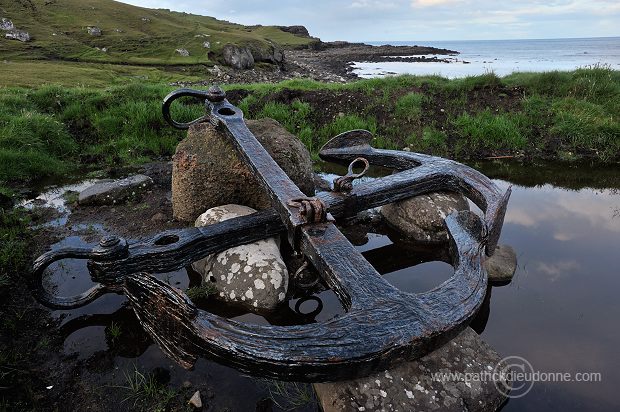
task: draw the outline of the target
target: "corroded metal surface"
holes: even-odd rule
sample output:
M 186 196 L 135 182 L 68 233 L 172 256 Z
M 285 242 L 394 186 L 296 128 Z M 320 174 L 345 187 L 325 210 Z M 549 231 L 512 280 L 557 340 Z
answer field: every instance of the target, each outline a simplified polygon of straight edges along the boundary
M 446 159 L 412 153 L 373 149 L 370 145 L 372 135 L 366 131 L 352 131 L 335 137 L 320 150 L 322 159 L 350 164 L 348 174 L 337 180 L 337 191 L 318 194 L 317 198 L 307 198 L 267 153 L 245 125 L 242 112 L 228 102 L 220 88 L 211 88 L 208 92 L 183 89 L 169 95 L 164 102 L 164 117 L 176 127 L 186 128 L 190 125 L 173 121 L 169 111 L 172 101 L 184 96 L 204 98 L 209 112 L 208 119 L 227 135 L 270 196 L 274 208 L 205 227 L 168 231 L 143 242 L 129 244 L 123 238 L 107 238 L 95 249 L 68 249 L 46 253 L 35 262 L 33 281 L 36 297 L 48 307 L 71 308 L 82 306 L 106 292 L 122 293 L 127 296 L 141 324 L 167 355 L 185 367 L 191 367 L 199 356 L 209 357 L 248 373 L 277 379 L 315 382 L 354 378 L 393 366 L 402 360 L 420 357 L 449 340 L 466 327 L 484 300 L 487 278 L 481 264 L 484 249 L 490 256 L 498 240 L 510 191 L 504 194 L 485 176 L 466 166 Z M 214 253 L 279 234 L 287 234 L 289 242 L 321 275 L 323 280 L 337 295 L 347 313 L 324 322 L 293 326 L 265 326 L 242 324 L 196 308 L 183 292 L 152 277 L 148 273 L 174 271 Z M 449 190 L 465 194 L 486 213 L 483 219 L 470 212 L 455 213 L 445 219 L 450 238 L 449 256 L 454 268 L 454 276 L 433 290 L 418 294 L 405 293 L 395 288 L 382 278 L 368 261 L 350 244 L 334 224 L 332 220 L 354 215 L 363 210 L 410 197 L 440 190 Z M 96 286 L 79 296 L 64 298 L 53 296 L 42 287 L 45 268 L 55 261 L 66 258 L 89 258 L 88 267 Z M 394 169 L 398 172 L 387 177 L 353 185 L 352 181 L 365 173 L 369 163 Z M 354 165 L 365 166 L 361 173 L 353 173 Z

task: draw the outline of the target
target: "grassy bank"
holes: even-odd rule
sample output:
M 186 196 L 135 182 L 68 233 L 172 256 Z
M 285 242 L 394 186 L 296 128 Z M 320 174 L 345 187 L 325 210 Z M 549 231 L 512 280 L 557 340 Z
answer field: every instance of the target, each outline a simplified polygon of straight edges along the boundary
M 432 77 L 403 76 L 361 81 L 347 84 L 327 84 L 304 80 L 270 84 L 227 86 L 230 100 L 241 107 L 249 118 L 273 117 L 300 138 L 315 155 L 322 144 L 337 133 L 362 127 L 375 133 L 375 147 L 413 150 L 460 159 L 475 159 L 496 156 L 521 156 L 532 159 L 591 159 L 598 162 L 616 162 L 620 159 L 620 72 L 600 67 L 570 72 L 525 73 L 499 78 L 492 74 L 455 80 Z M 0 89 L 0 181 L 5 187 L 23 184 L 45 176 L 59 177 L 83 167 L 121 166 L 170 156 L 184 133 L 172 129 L 163 121 L 160 111 L 160 100 L 173 88 L 163 84 L 133 84 L 103 88 L 69 88 L 57 86 Z M 204 111 L 200 103 L 175 106 L 175 117 L 186 119 L 198 117 Z

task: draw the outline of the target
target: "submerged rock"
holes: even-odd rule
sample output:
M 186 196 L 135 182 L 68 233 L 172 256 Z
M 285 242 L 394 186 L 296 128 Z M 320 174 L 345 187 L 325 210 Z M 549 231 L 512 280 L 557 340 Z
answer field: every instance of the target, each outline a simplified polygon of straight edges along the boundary
M 272 309 L 285 300 L 289 281 L 288 272 L 279 250 L 277 239 L 272 237 L 249 244 L 238 246 L 210 256 L 192 264 L 193 269 L 200 273 L 205 283 L 209 282 L 216 288 L 217 292 L 214 296 L 228 302 L 235 302 L 251 309 Z M 251 214 L 257 211 L 245 206 L 229 204 L 209 209 L 198 218 L 195 223 L 196 227 L 206 226 L 233 218 Z
M 150 177 L 143 175 L 136 175 L 119 180 L 108 180 L 99 182 L 80 192 L 78 199 L 79 205 L 109 205 L 122 203 L 131 199 L 135 200 L 140 199 L 143 194 L 147 190 L 153 185 L 153 181 Z
M 453 340 L 431 353 L 415 361 L 406 362 L 391 370 L 377 373 L 369 377 L 343 382 L 318 384 L 314 384 L 323 412 L 366 411 L 384 411 L 389 412 L 404 411 L 487 412 L 496 410 L 506 401 L 506 397 L 499 392 L 490 376 L 502 358 L 471 329 L 468 328 Z M 434 373 L 450 373 L 473 377 L 469 381 L 454 379 L 434 379 Z M 510 387 L 510 382 L 503 380 L 497 383 L 503 387 Z M 489 375 L 488 379 L 483 382 L 483 377 Z
M 227 137 L 217 130 L 209 123 L 200 123 L 191 127 L 186 138 L 178 144 L 173 160 L 172 192 L 173 214 L 176 219 L 192 223 L 206 209 L 224 204 L 234 203 L 246 205 L 258 209 L 271 207 L 271 202 L 266 192 L 259 184 L 257 178 L 240 159 L 238 154 Z M 274 120 L 270 119 L 247 120 L 248 127 L 273 158 L 302 191 L 311 197 L 314 193 L 313 167 L 310 155 L 303 143 Z
M 489 282 L 506 283 L 511 281 L 516 270 L 517 264 L 517 259 L 515 251 L 511 246 L 505 245 L 498 245 L 493 256 L 487 258 L 484 262 L 484 267 L 487 271 Z
M 450 192 L 438 192 L 419 196 L 382 206 L 381 212 L 388 226 L 396 232 L 406 240 L 425 243 L 440 243 L 448 240 L 448 234 L 444 225 L 444 220 L 446 216 L 455 211 L 469 210 L 469 205 L 467 201 L 462 195 Z

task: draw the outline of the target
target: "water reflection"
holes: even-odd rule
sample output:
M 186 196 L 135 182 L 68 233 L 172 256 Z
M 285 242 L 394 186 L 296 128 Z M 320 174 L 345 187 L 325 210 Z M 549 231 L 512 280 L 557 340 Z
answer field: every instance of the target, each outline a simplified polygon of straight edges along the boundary
M 617 354 L 617 348 L 620 344 L 620 331 L 617 326 L 617 319 L 620 315 L 620 302 L 616 296 L 620 283 L 619 270 L 620 220 L 615 212 L 620 205 L 620 195 L 615 189 L 597 189 L 565 190 L 547 184 L 532 188 L 514 186 L 501 241 L 514 247 L 519 257 L 519 266 L 511 285 L 494 290 L 492 310 L 483 337 L 502 355 L 519 355 L 530 361 L 536 370 L 551 372 L 601 372 L 604 381 L 596 383 L 570 382 L 536 383 L 532 391 L 524 398 L 510 400 L 505 411 L 540 410 L 618 410 L 620 403 L 615 393 L 615 384 L 620 378 L 620 359 Z M 504 187 L 509 183 L 498 180 L 497 185 Z
M 571 179 L 565 185 L 573 189 L 563 189 L 534 179 L 538 169 L 523 168 L 511 183 L 523 183 L 530 187 L 514 185 L 501 241 L 517 250 L 519 265 L 512 283 L 501 288 L 489 288 L 484 304 L 471 325 L 495 349 L 503 356 L 517 355 L 525 358 L 538 370 L 545 372 L 601 372 L 603 382 L 573 382 L 537 383 L 526 397 L 509 401 L 503 411 L 577 410 L 620 410 L 620 401 L 615 393 L 615 383 L 620 381 L 620 357 L 616 354 L 620 343 L 620 329 L 617 325 L 620 314 L 620 300 L 617 292 L 620 288 L 620 194 L 612 187 L 607 189 L 582 179 Z M 209 402 L 214 409 L 252 410 L 268 396 L 268 391 L 255 380 L 241 375 L 234 370 L 201 358 L 193 372 L 185 371 L 168 360 L 135 322 L 133 312 L 124 306 L 125 298 L 117 295 L 106 295 L 87 306 L 73 311 L 55 312 L 63 317 L 66 353 L 76 352 L 105 377 L 117 369 L 131 369 L 137 364 L 147 370 L 164 366 L 170 373 L 171 384 L 180 385 L 185 381 L 202 382 L 217 396 Z M 452 269 L 441 256 L 432 256 L 428 251 L 407 249 L 394 243 L 383 233 L 357 233 L 348 234 L 361 252 L 391 283 L 404 290 L 417 292 L 433 288 L 452 274 Z M 342 307 L 333 293 L 327 291 L 316 295 L 323 302 L 323 311 L 308 319 L 294 310 L 298 300 L 293 300 L 276 314 L 250 314 L 218 304 L 204 308 L 244 322 L 291 324 L 325 320 L 342 312 Z M 80 278 L 86 270 L 77 260 L 63 271 L 57 267 L 62 294 L 78 293 L 88 286 L 87 280 Z M 190 285 L 190 279 L 185 271 L 157 276 L 184 290 Z M 111 340 L 109 329 L 113 323 L 128 333 L 124 338 Z M 605 169 L 604 180 L 620 182 L 620 172 Z M 82 246 L 87 243 L 76 237 L 67 241 L 73 246 Z M 543 180 L 552 173 L 545 169 L 540 171 Z M 495 181 L 504 189 L 509 182 Z M 587 175 L 590 169 L 582 168 L 579 173 Z M 599 188 L 595 189 L 582 188 L 584 184 Z

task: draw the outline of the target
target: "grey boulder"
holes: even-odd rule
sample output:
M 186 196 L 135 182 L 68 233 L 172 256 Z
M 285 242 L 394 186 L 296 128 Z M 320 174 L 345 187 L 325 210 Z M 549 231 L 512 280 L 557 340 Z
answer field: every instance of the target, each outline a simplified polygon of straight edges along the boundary
M 446 345 L 417 360 L 405 362 L 393 369 L 364 378 L 343 382 L 314 384 L 323 412 L 366 411 L 384 411 L 388 412 L 405 411 L 485 412 L 498 410 L 507 398 L 497 388 L 511 388 L 511 383 L 500 377 L 497 383 L 492 380 L 493 369 L 501 362 L 501 357 L 470 328 L 468 328 Z M 449 374 L 462 377 L 480 377 L 480 379 L 451 379 Z
M 31 40 L 31 38 L 28 32 L 21 30 L 14 29 L 9 31 L 5 33 L 5 37 L 8 39 L 15 40 L 22 42 L 27 42 Z
M 252 44 L 248 46 L 251 53 L 255 62 L 261 62 L 274 64 L 279 65 L 283 64 L 285 60 L 285 54 L 283 49 L 276 45 L 271 43 L 272 44 Z
M 190 56 L 190 52 L 187 49 L 181 48 L 175 50 L 176 53 L 183 57 L 188 57 Z
M 10 20 L 6 18 L 2 18 L 1 20 L 0 18 L 0 30 L 8 31 L 11 30 L 15 29 L 14 25 L 11 20 Z
M 277 239 L 272 237 L 248 244 L 231 248 L 225 251 L 212 255 L 192 264 L 193 269 L 200 273 L 204 283 L 210 282 L 215 288 L 217 293 L 213 295 L 221 300 L 242 305 L 252 310 L 261 309 L 272 309 L 285 300 L 288 288 L 288 271 L 280 253 Z M 212 208 L 203 213 L 195 222 L 195 227 L 201 227 L 224 221 L 229 219 L 255 213 L 254 209 L 240 205 L 229 204 Z
M 102 30 L 98 27 L 94 26 L 90 26 L 87 28 L 88 34 L 90 34 L 92 36 L 98 37 L 102 35 Z
M 484 262 L 484 267 L 487 271 L 489 282 L 506 283 L 511 281 L 516 270 L 517 264 L 517 257 L 513 247 L 506 245 L 498 245 L 493 255 L 493 256 L 487 258 Z
M 236 45 L 230 44 L 226 44 L 222 51 L 223 60 L 225 64 L 236 69 L 249 69 L 254 67 L 255 61 L 252 53 L 249 48 L 245 47 L 241 47 Z
M 469 205 L 466 199 L 459 194 L 448 192 L 438 192 L 418 196 L 386 205 L 381 208 L 381 213 L 389 227 L 396 232 L 400 240 L 425 243 L 441 243 L 448 241 L 448 234 L 444 225 L 444 220 L 446 216 L 455 211 L 469 210 Z
M 129 200 L 139 200 L 146 191 L 153 185 L 153 181 L 150 177 L 143 175 L 136 175 L 119 180 L 110 180 L 99 182 L 79 193 L 78 203 L 81 205 L 108 205 L 119 204 Z

